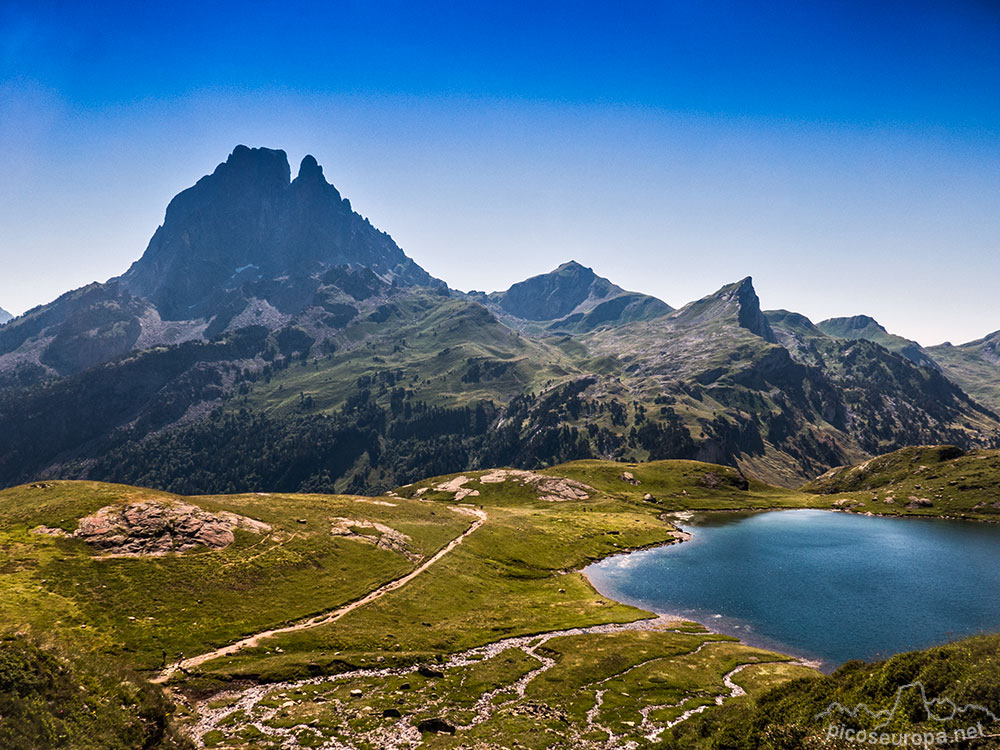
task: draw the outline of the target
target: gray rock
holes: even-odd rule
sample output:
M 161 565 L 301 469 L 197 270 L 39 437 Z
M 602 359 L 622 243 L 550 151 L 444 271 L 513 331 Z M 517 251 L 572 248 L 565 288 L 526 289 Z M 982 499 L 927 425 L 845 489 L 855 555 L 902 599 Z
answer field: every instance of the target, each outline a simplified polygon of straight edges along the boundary
M 157 499 L 124 505 L 105 506 L 92 515 L 80 519 L 77 528 L 72 534 L 42 526 L 34 529 L 35 533 L 76 538 L 106 554 L 129 556 L 160 556 L 197 547 L 223 548 L 235 541 L 234 530 L 239 528 L 255 533 L 264 533 L 272 530 L 268 524 L 228 512 L 212 513 L 190 504 Z

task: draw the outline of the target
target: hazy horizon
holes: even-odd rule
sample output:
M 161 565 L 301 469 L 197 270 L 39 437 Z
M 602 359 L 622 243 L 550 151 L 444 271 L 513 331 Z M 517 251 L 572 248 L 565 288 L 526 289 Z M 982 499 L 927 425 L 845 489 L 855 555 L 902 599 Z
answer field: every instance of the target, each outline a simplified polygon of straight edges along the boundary
M 971 341 L 1000 328 L 992 301 L 1000 264 L 1000 75 L 1000 12 L 983 2 L 947 6 L 833 4 L 804 8 L 779 2 L 754 10 L 721 2 L 697 8 L 651 3 L 615 13 L 599 6 L 472 8 L 440 18 L 425 7 L 295 4 L 278 17 L 252 5 L 239 14 L 181 4 L 169 12 L 102 3 L 95 12 L 43 4 L 9 3 L 0 8 L 0 154 L 6 169 L 0 181 L 0 306 L 17 315 L 74 288 L 118 275 L 140 256 L 172 197 L 215 168 L 238 143 L 285 149 L 294 168 L 307 152 L 317 157 L 331 182 L 420 265 L 455 288 L 493 291 L 575 259 L 626 289 L 652 294 L 677 307 L 749 274 L 766 309 L 785 308 L 819 319 L 869 314 L 891 331 L 926 344 Z

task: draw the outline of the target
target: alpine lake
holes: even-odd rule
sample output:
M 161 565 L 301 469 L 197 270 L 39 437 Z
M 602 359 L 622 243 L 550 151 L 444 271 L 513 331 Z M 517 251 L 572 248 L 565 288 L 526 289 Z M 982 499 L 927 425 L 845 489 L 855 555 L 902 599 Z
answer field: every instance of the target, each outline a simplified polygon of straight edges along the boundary
M 874 660 L 984 632 L 1000 631 L 1000 525 L 960 521 L 865 516 L 821 510 L 789 510 L 745 514 L 729 513 L 680 514 L 672 520 L 691 535 L 690 541 L 611 557 L 586 567 L 585 573 L 601 594 L 645 609 L 699 622 L 712 630 L 737 637 L 746 642 L 810 660 L 826 672 L 851 659 Z

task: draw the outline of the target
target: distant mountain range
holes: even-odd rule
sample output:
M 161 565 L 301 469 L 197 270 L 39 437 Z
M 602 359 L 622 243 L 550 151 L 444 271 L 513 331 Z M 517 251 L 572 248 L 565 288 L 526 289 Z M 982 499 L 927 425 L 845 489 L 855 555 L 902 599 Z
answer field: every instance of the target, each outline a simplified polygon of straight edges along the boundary
M 0 325 L 2 325 L 13 319 L 14 316 L 2 308 L 0 308 Z
M 492 465 L 536 466 L 591 456 L 617 459 L 694 458 L 732 464 L 772 481 L 795 485 L 834 466 L 917 443 L 949 443 L 969 448 L 1000 446 L 1000 368 L 995 347 L 999 335 L 965 345 L 925 348 L 888 332 L 866 315 L 814 323 L 791 311 L 763 311 L 749 277 L 676 310 L 652 296 L 627 291 L 574 261 L 500 291 L 461 293 L 432 277 L 339 195 L 311 155 L 304 159 L 294 180 L 284 151 L 238 147 L 214 172 L 174 198 L 142 257 L 120 277 L 72 291 L 0 328 L 0 486 L 47 476 L 86 477 L 150 485 L 187 493 L 253 489 L 378 491 L 415 478 Z

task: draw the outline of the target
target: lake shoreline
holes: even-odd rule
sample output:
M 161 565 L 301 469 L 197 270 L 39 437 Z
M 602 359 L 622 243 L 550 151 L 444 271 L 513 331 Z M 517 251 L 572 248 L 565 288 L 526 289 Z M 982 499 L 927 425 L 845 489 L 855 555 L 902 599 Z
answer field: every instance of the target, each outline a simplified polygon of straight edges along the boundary
M 750 517 L 773 513 L 787 518 L 788 514 L 777 512 L 787 510 L 805 512 L 828 511 L 852 518 L 865 517 L 891 523 L 894 519 L 910 518 L 951 521 L 985 520 L 979 528 L 996 526 L 996 520 L 910 514 L 861 513 L 841 508 L 819 508 L 787 509 L 774 508 L 762 510 L 736 509 L 694 511 L 690 510 L 663 514 L 662 519 L 673 524 L 678 537 L 665 544 L 658 544 L 644 550 L 630 550 L 617 553 L 587 567 L 581 571 L 591 587 L 608 598 L 637 608 L 652 615 L 674 617 L 697 623 L 708 631 L 736 638 L 746 645 L 780 653 L 828 674 L 847 661 L 858 659 L 870 662 L 883 660 L 897 653 L 944 644 L 977 632 L 993 632 L 1000 628 L 991 607 L 970 618 L 960 614 L 950 619 L 946 616 L 934 618 L 930 624 L 923 622 L 912 628 L 900 627 L 897 634 L 885 638 L 886 632 L 893 633 L 891 619 L 881 629 L 880 616 L 891 617 L 894 599 L 869 601 L 862 596 L 838 606 L 840 610 L 867 609 L 867 617 L 872 620 L 872 633 L 884 637 L 853 636 L 851 632 L 857 632 L 857 623 L 848 617 L 832 632 L 837 636 L 827 641 L 825 634 L 833 623 L 840 622 L 835 618 L 818 626 L 813 623 L 812 637 L 822 645 L 814 644 L 810 649 L 808 636 L 797 646 L 785 642 L 781 637 L 782 627 L 774 628 L 773 623 L 784 621 L 786 634 L 791 634 L 787 627 L 788 617 L 801 617 L 803 603 L 797 600 L 794 589 L 781 595 L 789 596 L 796 606 L 789 610 L 777 602 L 767 617 L 759 618 L 761 608 L 758 604 L 743 612 L 728 606 L 699 603 L 697 596 L 692 601 L 693 607 L 665 606 L 659 607 L 650 601 L 657 593 L 629 594 L 609 579 L 593 574 L 601 570 L 593 566 L 602 565 L 610 571 L 619 570 L 618 575 L 631 576 L 632 582 L 625 585 L 650 585 L 642 582 L 662 559 L 639 561 L 640 568 L 629 574 L 621 573 L 627 566 L 611 562 L 642 552 L 648 552 L 678 544 L 700 535 L 685 523 L 699 516 L 722 518 L 738 512 Z M 934 559 L 933 555 L 939 553 L 917 550 L 921 542 L 942 536 L 949 537 L 951 546 L 964 544 L 967 536 L 953 528 L 949 531 L 938 526 L 941 534 L 927 531 L 928 527 L 921 525 L 924 530 L 904 533 L 892 528 L 879 528 L 868 530 L 859 543 L 871 546 L 887 540 L 902 544 L 907 553 L 914 554 L 925 568 L 940 564 L 940 559 L 955 559 L 951 557 Z M 842 538 L 846 534 L 852 537 L 845 548 L 852 549 L 859 529 L 841 523 L 834 524 Z M 801 520 L 798 524 L 780 526 L 793 531 L 810 538 Z M 758 627 L 767 627 L 772 635 L 761 637 L 751 632 Z M 794 550 L 785 562 L 793 569 L 798 565 Z M 954 586 L 945 581 L 942 585 L 942 596 L 947 595 Z M 694 558 L 715 555 L 711 549 L 695 553 Z M 957 576 L 962 576 L 962 558 L 953 567 Z M 983 534 L 977 532 L 970 541 L 979 540 L 980 546 L 984 540 Z M 807 572 L 802 572 L 805 579 L 799 585 L 809 587 Z M 742 562 L 734 563 L 730 558 L 729 565 L 737 569 L 743 566 Z M 727 626 L 715 621 L 724 618 L 732 623 Z M 856 650 L 850 647 L 852 637 L 860 647 Z M 924 597 L 933 600 L 935 594 L 924 591 Z M 820 526 L 815 533 L 822 535 L 827 532 Z M 667 567 L 675 574 L 682 568 Z M 844 540 L 838 536 L 837 542 L 844 548 Z M 836 584 L 842 587 L 849 575 Z M 790 611 L 788 615 L 781 615 L 782 609 Z M 839 652 L 842 658 L 829 658 Z M 739 525 L 743 520 L 734 520 L 733 525 Z M 993 532 L 987 532 L 985 538 L 990 539 Z M 785 546 L 779 539 L 776 546 Z M 952 613 L 951 609 L 945 608 L 943 612 Z M 865 584 L 863 576 L 858 583 Z M 962 525 L 970 529 L 976 526 Z
M 714 634 L 735 638 L 744 645 L 769 651 L 787 657 L 791 662 L 816 670 L 824 674 L 828 674 L 841 665 L 836 665 L 831 669 L 829 664 L 822 660 L 798 655 L 786 649 L 781 645 L 746 637 L 745 633 L 730 633 L 714 628 L 709 624 L 686 614 L 649 609 L 643 606 L 609 596 L 600 590 L 585 570 L 596 563 L 591 563 L 578 571 L 595 592 L 618 603 L 634 607 L 649 615 L 644 621 L 653 622 L 665 620 L 673 620 L 693 623 Z M 600 559 L 598 563 L 615 558 L 626 557 L 634 553 L 656 549 L 672 547 L 693 540 L 693 533 L 670 521 L 674 528 L 674 538 L 669 541 L 655 543 L 618 552 Z M 757 510 L 740 509 L 679 511 L 675 513 L 665 513 L 664 516 L 685 516 L 690 517 L 697 514 L 734 513 L 754 513 L 784 510 L 814 510 L 812 509 L 796 509 L 768 508 Z

